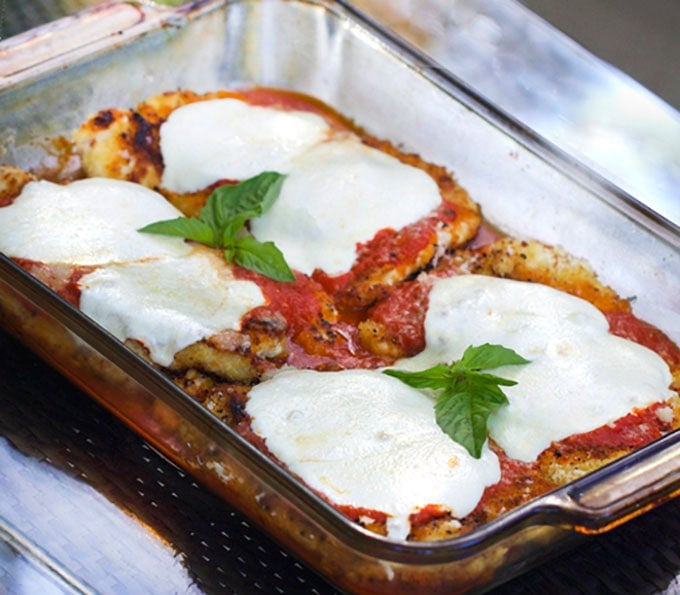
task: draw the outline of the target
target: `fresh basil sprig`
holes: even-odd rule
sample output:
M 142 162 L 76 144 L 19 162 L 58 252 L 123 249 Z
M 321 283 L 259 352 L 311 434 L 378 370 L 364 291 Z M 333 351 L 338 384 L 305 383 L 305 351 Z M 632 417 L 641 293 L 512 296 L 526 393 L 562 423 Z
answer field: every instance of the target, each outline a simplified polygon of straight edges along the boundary
M 245 231 L 245 225 L 248 220 L 260 216 L 269 209 L 279 195 L 285 176 L 276 172 L 265 172 L 235 185 L 223 185 L 213 191 L 197 217 L 183 217 L 151 223 L 138 230 L 141 232 L 180 237 L 222 249 L 227 262 L 234 263 L 278 281 L 294 281 L 295 277 L 280 251 L 273 242 L 260 242 Z
M 482 371 L 508 365 L 528 364 L 527 360 L 511 349 L 502 346 L 487 343 L 479 346 L 468 346 L 461 359 L 448 365 L 440 364 L 422 371 L 412 372 L 393 369 L 384 370 L 384 373 L 397 378 L 412 387 L 431 389 L 437 391 L 435 406 L 435 417 L 438 424 L 447 435 L 460 444 L 475 458 L 480 458 L 483 445 L 487 437 L 487 422 L 489 415 L 508 402 L 507 397 L 498 386 L 512 386 L 518 383 Z

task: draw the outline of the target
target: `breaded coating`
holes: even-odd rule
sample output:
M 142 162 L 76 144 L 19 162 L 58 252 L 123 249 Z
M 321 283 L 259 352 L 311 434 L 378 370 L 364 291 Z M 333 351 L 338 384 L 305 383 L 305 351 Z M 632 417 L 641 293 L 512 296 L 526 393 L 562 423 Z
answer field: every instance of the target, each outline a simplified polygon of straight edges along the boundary
M 35 181 L 36 177 L 32 174 L 20 168 L 7 165 L 0 165 L 0 207 L 8 205 L 20 194 L 24 186 L 31 181 Z
M 457 251 L 440 259 L 431 272 L 405 284 L 388 295 L 385 300 L 378 302 L 359 326 L 361 344 L 374 353 L 395 358 L 412 356 L 423 349 L 425 340 L 423 326 L 429 292 L 433 280 L 438 277 L 460 274 L 479 274 L 544 284 L 587 300 L 605 313 L 630 312 L 630 303 L 600 281 L 588 263 L 567 253 L 563 249 L 536 241 L 527 241 L 508 238 L 502 238 L 490 244 L 476 249 Z
M 452 260 L 459 261 L 452 266 L 464 266 L 468 272 L 544 284 L 587 300 L 603 312 L 620 311 L 630 311 L 630 304 L 628 300 L 617 295 L 613 289 L 604 285 L 599 279 L 589 263 L 568 253 L 558 246 L 550 246 L 540 242 L 506 238 L 502 238 L 476 251 L 453 256 Z M 451 265 L 444 260 L 439 268 L 444 268 Z

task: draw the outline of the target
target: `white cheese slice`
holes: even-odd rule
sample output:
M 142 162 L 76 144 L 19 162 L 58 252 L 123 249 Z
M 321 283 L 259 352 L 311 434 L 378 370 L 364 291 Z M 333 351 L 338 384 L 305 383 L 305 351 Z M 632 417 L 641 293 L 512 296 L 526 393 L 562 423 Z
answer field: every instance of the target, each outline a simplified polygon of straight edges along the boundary
M 164 163 L 162 182 L 164 187 L 177 192 L 191 192 L 200 190 L 222 179 L 243 180 L 266 171 L 286 173 L 290 170 L 290 159 L 323 140 L 330 134 L 330 127 L 321 116 L 305 111 L 288 111 L 252 105 L 238 99 L 226 98 L 192 103 L 174 110 L 160 129 L 160 145 Z
M 121 340 L 136 339 L 149 349 L 151 359 L 161 365 L 168 366 L 178 351 L 191 344 L 223 330 L 240 330 L 242 316 L 265 301 L 260 289 L 254 282 L 237 280 L 232 277 L 231 270 L 219 253 L 197 247 L 190 257 L 133 262 L 99 268 L 81 278 L 79 282 L 81 292 L 80 309 Z
M 462 447 L 446 436 L 436 423 L 433 400 L 398 380 L 376 371 L 360 370 L 329 372 L 291 370 L 282 372 L 252 389 L 246 407 L 252 418 L 252 430 L 265 439 L 268 449 L 311 487 L 327 496 L 333 503 L 381 511 L 390 515 L 388 530 L 391 538 L 405 539 L 409 531 L 408 516 L 430 504 L 437 504 L 461 517 L 470 513 L 478 503 L 486 486 L 496 483 L 500 477 L 499 460 L 485 445 L 481 459 L 475 459 Z
M 93 178 L 76 181 L 65 186 L 45 181 L 29 182 L 12 204 L 0 209 L 0 251 L 11 257 L 23 258 L 51 264 L 94 265 L 156 257 L 181 256 L 191 250 L 182 239 L 141 233 L 137 231 L 140 227 L 155 221 L 178 217 L 182 214 L 159 194 L 140 185 L 125 181 L 100 178 Z
M 500 344 L 513 349 L 529 360 L 530 364 L 496 369 L 491 373 L 517 381 L 517 385 L 503 388 L 510 403 L 489 417 L 489 434 L 511 457 L 531 462 L 554 441 L 576 434 L 590 431 L 624 416 L 636 407 L 643 407 L 670 397 L 671 372 L 663 359 L 654 352 L 636 343 L 609 334 L 605 316 L 587 301 L 543 285 L 477 275 L 463 275 L 435 281 L 430 296 L 425 324 L 426 348 L 420 355 L 398 362 L 398 367 L 416 370 L 459 359 L 467 345 Z
M 395 158 L 365 145 L 352 136 L 319 144 L 296 159 L 284 184 L 280 195 L 269 211 L 250 222 L 253 235 L 260 241 L 273 241 L 283 253 L 290 266 L 307 274 L 318 268 L 332 275 L 348 272 L 356 258 L 357 244 L 372 239 L 379 230 L 386 228 L 399 229 L 424 217 L 440 204 L 441 198 L 438 187 L 432 178 L 422 170 L 402 163 Z

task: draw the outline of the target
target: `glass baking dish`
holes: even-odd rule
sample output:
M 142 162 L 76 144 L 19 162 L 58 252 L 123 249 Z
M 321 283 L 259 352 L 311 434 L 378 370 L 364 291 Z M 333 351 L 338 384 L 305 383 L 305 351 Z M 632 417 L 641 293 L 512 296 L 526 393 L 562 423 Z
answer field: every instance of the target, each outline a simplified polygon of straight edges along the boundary
M 256 85 L 285 88 L 317 96 L 373 133 L 448 167 L 481 205 L 486 219 L 512 235 L 558 244 L 591 262 L 603 281 L 625 296 L 635 297 L 635 314 L 665 331 L 677 343 L 680 339 L 680 235 L 677 228 L 514 121 L 427 59 L 384 31 L 345 2 L 317 0 L 203 0 L 172 8 L 146 3 L 109 2 L 0 43 L 0 111 L 3 120 L 0 161 L 36 171 L 53 167 L 56 154 L 54 140 L 67 135 L 85 118 L 103 107 L 129 107 L 156 93 L 181 87 L 198 91 Z M 581 535 L 606 531 L 680 493 L 680 432 L 676 432 L 592 474 L 506 514 L 464 537 L 429 543 L 393 542 L 357 527 L 305 488 L 139 357 L 0 254 L 0 322 L 178 465 L 237 508 L 336 586 L 352 592 L 454 592 L 489 589 L 574 543 Z

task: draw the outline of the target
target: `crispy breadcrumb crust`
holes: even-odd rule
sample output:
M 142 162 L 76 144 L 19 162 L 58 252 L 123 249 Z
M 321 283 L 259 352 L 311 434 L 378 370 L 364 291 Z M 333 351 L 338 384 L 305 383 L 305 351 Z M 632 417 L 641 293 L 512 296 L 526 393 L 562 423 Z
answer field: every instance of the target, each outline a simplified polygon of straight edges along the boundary
M 0 207 L 10 204 L 28 182 L 36 180 L 34 175 L 22 169 L 16 167 L 5 165 L 0 165 Z

